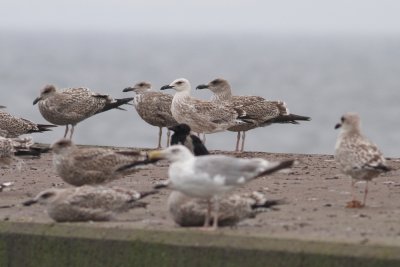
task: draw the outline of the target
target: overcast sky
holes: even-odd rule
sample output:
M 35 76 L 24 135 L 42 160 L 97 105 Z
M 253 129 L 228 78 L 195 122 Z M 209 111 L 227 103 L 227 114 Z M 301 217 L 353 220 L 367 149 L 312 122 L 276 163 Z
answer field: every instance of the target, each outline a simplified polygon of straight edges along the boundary
M 376 33 L 391 34 L 400 34 L 400 1 L 396 0 L 269 0 L 262 1 L 250 0 L 203 0 L 199 1 L 181 0 L 166 1 L 160 0 L 0 0 L 0 28 L 5 29 L 52 30 L 88 30 L 166 32 L 243 32 L 312 33 L 351 33 L 372 34 Z

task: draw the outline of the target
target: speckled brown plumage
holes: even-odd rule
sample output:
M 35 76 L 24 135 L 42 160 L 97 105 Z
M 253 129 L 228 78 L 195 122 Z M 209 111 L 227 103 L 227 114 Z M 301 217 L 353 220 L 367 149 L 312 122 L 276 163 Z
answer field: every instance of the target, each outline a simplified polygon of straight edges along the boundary
M 161 148 L 162 127 L 170 127 L 178 124 L 172 115 L 171 110 L 171 105 L 173 97 L 172 95 L 160 92 L 156 92 L 151 90 L 151 84 L 147 82 L 140 82 L 131 87 L 125 88 L 123 91 L 125 92 L 134 91 L 136 94 L 133 102 L 136 110 L 141 118 L 145 121 L 151 125 L 159 127 L 159 133 L 158 148 Z M 168 130 L 167 147 L 169 144 L 169 139 L 170 133 Z
M 145 206 L 145 204 L 137 201 L 148 195 L 156 193 L 156 191 L 152 191 L 140 193 L 131 189 L 112 187 L 113 188 L 98 186 L 83 186 L 79 187 L 62 189 L 49 189 L 40 193 L 34 198 L 25 202 L 24 205 L 28 206 L 36 203 L 45 204 L 48 215 L 54 220 L 58 222 L 96 221 L 107 221 L 113 219 L 116 214 L 122 212 L 126 211 L 132 208 Z
M 80 148 L 73 144 L 71 140 L 67 139 L 61 139 L 52 145 L 54 167 L 58 175 L 67 183 L 77 186 L 88 184 L 99 184 L 108 182 L 113 180 L 118 179 L 135 172 L 143 165 L 147 164 L 145 160 L 145 155 L 139 152 L 129 150 L 127 151 L 118 151 L 106 148 L 94 147 L 84 147 Z M 118 170 L 120 167 L 137 162 L 137 166 L 128 169 L 124 169 L 123 171 Z

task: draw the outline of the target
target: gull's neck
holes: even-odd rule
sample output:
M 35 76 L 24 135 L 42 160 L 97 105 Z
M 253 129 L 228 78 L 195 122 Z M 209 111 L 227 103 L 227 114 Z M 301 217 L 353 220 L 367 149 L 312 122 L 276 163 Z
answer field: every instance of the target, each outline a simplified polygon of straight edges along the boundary
M 217 93 L 214 93 L 211 99 L 213 101 L 227 101 L 231 100 L 232 96 L 232 93 L 230 88 L 224 88 L 226 89 L 222 91 Z

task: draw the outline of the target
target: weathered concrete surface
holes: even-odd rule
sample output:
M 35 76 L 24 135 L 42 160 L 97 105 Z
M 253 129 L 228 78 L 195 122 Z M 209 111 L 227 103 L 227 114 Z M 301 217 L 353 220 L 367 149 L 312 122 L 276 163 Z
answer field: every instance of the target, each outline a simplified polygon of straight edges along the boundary
M 393 246 L 385 246 L 304 241 L 285 239 L 259 238 L 218 232 L 214 233 L 182 229 L 169 231 L 91 227 L 86 224 L 58 224 L 7 222 L 0 222 L 0 266 L 43 266 L 81 266 L 199 266 L 316 266 L 320 267 L 329 266 L 361 266 L 365 267 L 374 266 L 400 266 L 400 248 Z

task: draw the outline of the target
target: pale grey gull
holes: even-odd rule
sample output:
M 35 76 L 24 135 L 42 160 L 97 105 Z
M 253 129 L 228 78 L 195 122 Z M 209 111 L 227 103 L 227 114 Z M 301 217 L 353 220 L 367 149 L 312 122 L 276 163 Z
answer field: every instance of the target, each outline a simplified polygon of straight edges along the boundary
M 270 174 L 279 170 L 291 167 L 295 161 L 290 160 L 279 162 L 270 162 L 264 159 L 259 158 L 249 159 L 243 159 L 222 155 L 207 155 L 196 157 L 185 147 L 181 145 L 175 145 L 161 151 L 152 151 L 148 153 L 149 160 L 155 160 L 165 158 L 171 161 L 168 173 L 169 179 L 164 183 L 155 187 L 158 188 L 167 187 L 173 190 L 179 191 L 191 197 L 199 198 L 207 200 L 207 211 L 204 222 L 204 228 L 209 226 L 211 210 L 211 200 L 214 199 L 214 212 L 213 229 L 218 228 L 219 205 L 221 197 L 226 193 L 237 187 L 242 185 L 251 180 L 264 175 Z

